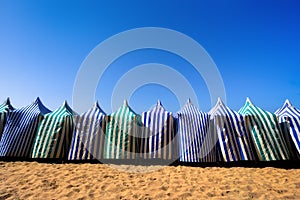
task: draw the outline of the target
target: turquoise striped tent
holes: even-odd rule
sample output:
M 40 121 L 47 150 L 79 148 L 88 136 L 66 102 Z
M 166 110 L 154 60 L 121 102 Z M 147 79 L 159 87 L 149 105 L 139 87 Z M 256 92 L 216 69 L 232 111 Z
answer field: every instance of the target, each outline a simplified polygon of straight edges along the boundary
M 105 134 L 105 117 L 106 115 L 100 107 L 97 101 L 91 109 L 79 116 L 74 116 L 74 130 L 71 144 L 69 153 L 68 160 L 89 160 L 98 159 L 98 160 L 103 158 L 103 153 Z
M 292 157 L 295 161 L 300 159 L 300 110 L 296 108 L 292 105 L 288 99 L 287 99 L 282 107 L 278 109 L 275 113 L 278 116 L 281 127 L 284 134 L 284 137 L 286 141 Z
M 195 106 L 191 103 L 190 98 L 183 108 L 177 113 L 178 123 L 178 132 L 179 138 L 180 154 L 179 161 L 184 162 L 216 162 L 216 154 L 214 146 L 215 145 L 212 141 L 212 136 L 209 130 L 209 125 L 210 115 L 201 111 Z
M 159 99 L 157 105 L 150 110 L 142 113 L 142 119 L 143 127 L 141 133 L 141 142 L 140 149 L 141 157 L 145 159 L 154 159 L 173 160 L 177 159 L 178 155 L 177 150 L 177 141 L 175 137 L 175 128 L 174 119 L 172 113 L 165 110 Z
M 139 151 L 139 134 L 138 128 L 141 124 L 141 117 L 138 115 L 128 106 L 127 101 L 124 101 L 124 104 L 117 111 L 106 117 L 106 132 L 104 150 L 104 159 L 132 159 L 136 158 Z
M 30 153 L 37 128 L 40 121 L 44 115 L 50 112 L 42 103 L 38 97 L 32 104 L 25 107 L 8 112 L 5 125 L 0 143 L 0 156 L 7 157 L 28 158 L 30 155 Z
M 0 105 L 0 140 L 3 132 L 4 126 L 6 122 L 6 117 L 8 112 L 14 110 L 13 106 L 11 105 L 10 100 L 8 97 L 7 99 L 4 103 Z
M 245 104 L 239 111 L 239 113 L 245 116 L 246 120 L 247 128 L 247 132 L 252 136 L 259 159 L 259 160 L 264 161 L 282 160 L 286 160 L 290 158 L 290 154 L 287 148 L 286 143 L 282 135 L 278 120 L 275 114 L 266 111 L 256 106 L 251 102 L 248 97 Z
M 67 157 L 70 146 L 71 139 L 73 131 L 73 116 L 77 114 L 70 108 L 66 101 L 65 101 L 61 107 L 54 111 L 45 115 L 43 119 L 40 123 L 35 138 L 31 156 L 33 158 L 51 158 L 62 159 Z
M 215 106 L 209 113 L 211 117 L 211 128 L 213 124 L 213 130 L 216 134 L 218 139 L 217 145 L 217 149 L 221 150 L 221 156 L 223 161 L 228 162 L 232 161 L 251 160 L 255 160 L 255 154 L 254 154 L 252 141 L 250 136 L 246 130 L 246 125 L 243 116 L 236 112 L 237 111 L 232 110 L 225 105 L 220 98 L 219 98 Z

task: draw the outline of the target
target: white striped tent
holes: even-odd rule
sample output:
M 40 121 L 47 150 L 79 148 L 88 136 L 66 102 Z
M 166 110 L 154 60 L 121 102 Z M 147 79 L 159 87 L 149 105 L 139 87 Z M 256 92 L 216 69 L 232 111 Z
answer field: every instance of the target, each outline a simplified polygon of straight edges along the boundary
M 284 139 L 282 135 L 279 123 L 275 114 L 268 112 L 256 106 L 251 102 L 248 97 L 245 104 L 239 111 L 239 113 L 245 116 L 247 127 L 247 132 L 252 136 L 255 146 L 256 151 L 258 155 L 260 161 L 286 160 L 290 158 L 290 154 L 288 150 Z
M 40 123 L 37 130 L 32 151 L 31 158 L 51 158 L 62 159 L 67 157 L 70 146 L 70 143 L 73 131 L 73 116 L 77 114 L 70 108 L 66 101 L 56 110 L 50 113 L 46 114 Z
M 142 113 L 142 121 L 143 125 L 141 131 L 141 138 L 140 143 L 141 141 L 140 149 L 141 157 L 145 159 L 152 159 L 154 158 L 166 160 L 173 160 L 177 159 L 177 141 L 175 137 L 174 119 L 171 112 L 166 111 L 158 99 L 157 105 L 150 110 Z
M 74 130 L 72 140 L 68 157 L 68 160 L 84 160 L 103 159 L 103 151 L 105 135 L 105 115 L 106 115 L 100 107 L 97 101 L 91 109 L 79 116 L 74 116 Z
M 7 99 L 4 103 L 0 105 L 0 140 L 3 132 L 3 131 L 6 121 L 6 119 L 7 113 L 13 110 L 14 110 L 13 106 L 11 105 L 10 100 L 8 97 Z
M 177 113 L 178 121 L 178 132 L 179 138 L 180 154 L 179 161 L 184 162 L 216 162 L 216 154 L 213 142 L 212 141 L 212 136 L 210 135 L 209 126 L 210 115 L 201 111 L 195 106 L 191 103 L 190 98 L 183 108 Z
M 289 148 L 291 155 L 294 159 L 300 159 L 300 110 L 296 108 L 291 104 L 289 100 L 286 100 L 283 106 L 274 113 L 278 116 L 280 125 L 281 125 L 285 139 Z
M 212 122 L 214 125 L 213 129 L 217 135 L 218 140 L 217 144 L 220 149 L 223 161 L 228 162 L 232 161 L 251 160 L 255 160 L 254 150 L 251 138 L 249 134 L 247 134 L 245 121 L 242 115 L 231 109 L 225 106 L 221 99 L 219 98 L 215 107 L 211 109 L 209 113 L 211 117 Z
M 133 159 L 137 157 L 138 150 L 139 146 L 139 135 L 138 128 L 141 124 L 141 117 L 138 115 L 128 106 L 127 101 L 124 101 L 124 104 L 115 112 L 110 115 L 106 116 L 106 132 L 104 150 L 104 154 L 103 159 Z
M 42 103 L 38 97 L 33 104 L 28 106 L 18 109 L 13 110 L 7 114 L 6 124 L 5 124 L 2 137 L 0 143 L 0 156 L 7 157 L 14 157 L 25 158 L 29 157 L 35 135 L 38 125 L 43 115 L 50 112 Z

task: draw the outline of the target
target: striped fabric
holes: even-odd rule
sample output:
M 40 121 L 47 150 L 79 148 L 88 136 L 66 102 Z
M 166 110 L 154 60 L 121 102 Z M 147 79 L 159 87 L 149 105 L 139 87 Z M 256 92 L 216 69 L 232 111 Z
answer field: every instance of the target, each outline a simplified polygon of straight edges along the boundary
M 139 146 L 137 126 L 141 125 L 140 116 L 135 113 L 128 105 L 126 101 L 124 101 L 124 105 L 119 108 L 116 112 L 106 117 L 106 133 L 104 151 L 104 159 L 132 159 L 136 158 L 136 154 L 138 151 L 138 146 Z
M 175 137 L 174 120 L 171 112 L 167 112 L 164 108 L 159 100 L 156 106 L 147 112 L 142 112 L 142 119 L 143 127 L 141 133 L 141 144 L 140 149 L 141 157 L 145 159 L 157 158 L 166 160 L 170 160 L 177 159 L 177 148 L 176 150 L 177 145 Z
M 290 151 L 294 158 L 299 159 L 300 157 L 300 110 L 295 108 L 290 102 L 289 100 L 286 100 L 283 106 L 274 113 L 278 116 L 280 124 L 282 125 L 284 133 L 286 137 L 286 142 L 289 143 L 289 141 L 292 141 L 290 145 L 287 146 L 290 146 Z
M 240 109 L 239 113 L 246 117 L 247 131 L 252 136 L 258 156 L 260 161 L 284 160 L 289 159 L 290 155 L 285 142 L 282 135 L 276 115 L 272 113 L 266 111 L 252 104 L 249 98 L 247 98 L 245 105 Z
M 214 145 L 212 142 L 212 138 L 209 131 L 209 121 L 210 117 L 207 113 L 201 112 L 198 108 L 193 105 L 189 99 L 183 108 L 177 113 L 178 117 L 178 132 L 180 140 L 179 144 L 180 148 L 180 155 L 179 160 L 182 162 L 212 162 L 216 161 L 216 154 L 214 150 Z
M 74 116 L 74 130 L 70 150 L 68 157 L 69 160 L 84 160 L 103 159 L 103 151 L 105 135 L 104 136 L 105 120 L 105 114 L 99 106 L 97 101 L 92 108 L 83 114 L 79 116 Z
M 15 157 L 24 158 L 29 157 L 33 142 L 34 138 L 38 125 L 38 124 L 41 119 L 43 115 L 50 112 L 42 103 L 38 97 L 35 102 L 28 106 L 18 109 L 16 109 L 8 113 L 7 118 L 6 125 L 5 123 L 3 134 L 0 143 L 0 156 L 9 157 Z
M 227 107 L 223 103 L 220 98 L 219 98 L 215 107 L 211 109 L 209 113 L 214 124 L 214 130 L 217 134 L 218 138 L 218 147 L 220 148 L 223 161 L 228 162 L 232 161 L 249 160 L 254 160 L 255 158 L 253 151 L 253 147 L 252 142 L 250 136 L 246 131 L 246 125 L 243 116 Z
M 36 135 L 31 156 L 33 158 L 66 158 L 68 152 L 70 147 L 70 143 L 73 131 L 73 117 L 76 113 L 69 107 L 66 100 L 63 105 L 56 110 L 50 113 L 46 114 L 40 123 Z
M 4 103 L 0 105 L 0 140 L 3 132 L 3 131 L 6 121 L 6 119 L 7 113 L 15 109 L 11 105 L 9 97 L 8 99 L 7 97 L 7 99 Z

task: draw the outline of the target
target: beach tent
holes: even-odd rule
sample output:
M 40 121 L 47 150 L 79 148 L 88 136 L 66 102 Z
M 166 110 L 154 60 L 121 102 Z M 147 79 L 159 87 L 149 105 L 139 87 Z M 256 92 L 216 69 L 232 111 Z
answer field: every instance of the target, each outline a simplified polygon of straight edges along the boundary
M 247 127 L 247 132 L 252 136 L 259 159 L 261 161 L 286 160 L 290 158 L 290 155 L 285 142 L 282 136 L 281 129 L 280 131 L 279 123 L 275 114 L 268 112 L 256 106 L 251 102 L 248 97 L 245 104 L 239 111 L 239 113 L 245 116 Z
M 157 105 L 150 110 L 142 113 L 142 121 L 143 125 L 141 131 L 141 138 L 140 143 L 141 141 L 140 149 L 141 157 L 145 159 L 154 159 L 173 160 L 177 159 L 177 141 L 175 137 L 174 119 L 171 112 L 166 111 L 158 99 Z
M 281 125 L 284 137 L 291 154 L 291 156 L 295 159 L 300 159 L 300 110 L 296 108 L 291 104 L 289 100 L 286 100 L 283 106 L 274 113 L 278 116 L 280 125 Z
M 32 104 L 25 107 L 8 112 L 7 117 L 2 136 L 0 143 L 0 156 L 7 157 L 14 157 L 25 158 L 29 156 L 37 128 L 42 116 L 50 112 L 42 103 L 38 97 Z
M 11 104 L 10 101 L 10 100 L 8 97 L 7 99 L 4 103 L 0 105 L 0 140 L 3 132 L 3 131 L 6 120 L 7 113 L 10 111 L 14 110 L 14 109 Z
M 210 118 L 209 114 L 205 113 L 201 111 L 195 106 L 191 103 L 190 98 L 185 105 L 177 114 L 178 122 L 178 127 L 179 143 L 180 149 L 179 147 L 180 154 L 179 161 L 184 162 L 216 162 L 216 154 L 214 151 L 214 145 L 212 142 L 212 138 L 209 131 L 209 122 Z
M 99 106 L 98 102 L 96 102 L 91 109 L 79 116 L 74 116 L 74 130 L 72 140 L 68 157 L 68 160 L 88 160 L 99 159 L 103 158 L 103 151 L 105 135 L 105 115 L 106 115 L 103 111 Z
M 73 115 L 77 115 L 69 106 L 65 100 L 62 106 L 50 113 L 46 114 L 40 123 L 37 130 L 36 135 L 33 146 L 31 157 L 34 158 L 55 158 L 59 159 L 66 158 L 70 147 L 70 143 L 73 131 Z
M 106 117 L 106 130 L 104 150 L 104 154 L 103 159 L 132 159 L 136 158 L 138 152 L 139 142 L 139 135 L 138 128 L 141 124 L 141 117 L 134 112 L 128 105 L 126 99 L 123 105 L 117 111 Z
M 251 160 L 255 160 L 255 156 L 253 151 L 253 147 L 250 135 L 246 131 L 246 125 L 243 116 L 235 111 L 230 109 L 224 104 L 220 98 L 219 98 L 215 106 L 209 113 L 211 117 L 211 122 L 213 126 L 213 130 L 217 136 L 217 146 L 221 153 L 221 157 L 223 161 L 228 162 L 232 161 Z

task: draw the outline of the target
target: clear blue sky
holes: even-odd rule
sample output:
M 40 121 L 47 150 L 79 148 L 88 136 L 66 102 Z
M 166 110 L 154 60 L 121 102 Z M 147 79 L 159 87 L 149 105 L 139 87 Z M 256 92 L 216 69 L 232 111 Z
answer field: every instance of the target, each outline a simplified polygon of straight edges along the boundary
M 191 37 L 204 47 L 216 64 L 222 76 L 225 85 L 227 97 L 227 105 L 236 110 L 243 106 L 248 96 L 256 105 L 273 112 L 282 105 L 287 97 L 295 106 L 300 108 L 300 5 L 299 1 L 176 1 L 88 1 L 16 1 L 2 0 L 0 4 L 0 66 L 1 70 L 0 89 L 0 100 L 4 101 L 7 96 L 11 97 L 12 104 L 16 107 L 28 105 L 39 95 L 46 106 L 53 110 L 62 104 L 65 99 L 72 105 L 72 98 L 73 86 L 78 69 L 91 50 L 104 40 L 120 32 L 130 29 L 142 27 L 162 27 L 172 29 L 183 33 Z M 105 111 L 110 112 L 110 98 L 114 84 L 128 70 L 137 65 L 153 62 L 165 64 L 173 67 L 189 79 L 197 94 L 200 109 L 207 111 L 211 108 L 208 90 L 201 76 L 194 73 L 190 66 L 177 56 L 169 53 L 157 50 L 140 50 L 121 57 L 114 62 L 98 85 L 96 97 Z M 144 111 L 156 103 L 157 98 L 161 99 L 166 109 L 175 112 L 179 109 L 179 104 L 174 95 L 166 88 L 155 85 L 146 85 L 135 92 L 129 100 L 131 107 L 138 112 Z

